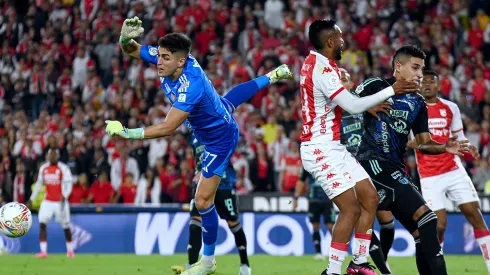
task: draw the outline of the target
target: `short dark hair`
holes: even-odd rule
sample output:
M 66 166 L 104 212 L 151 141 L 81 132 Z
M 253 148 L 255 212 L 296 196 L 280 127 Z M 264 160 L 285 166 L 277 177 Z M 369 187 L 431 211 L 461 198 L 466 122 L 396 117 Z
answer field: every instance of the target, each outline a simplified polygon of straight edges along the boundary
M 434 76 L 438 81 L 439 79 L 439 74 L 433 70 L 428 69 L 423 71 L 423 75 L 430 75 Z
M 325 42 L 322 38 L 322 33 L 326 31 L 333 30 L 335 29 L 336 21 L 331 19 L 323 19 L 321 20 L 315 20 L 309 27 L 308 35 L 310 43 L 311 43 L 316 50 L 318 50 L 323 49 Z
M 172 53 L 178 52 L 182 52 L 186 54 L 190 54 L 192 42 L 191 42 L 190 38 L 183 34 L 179 33 L 171 33 L 161 37 L 158 41 L 158 45 L 161 47 L 166 49 Z
M 393 57 L 392 64 L 393 71 L 395 68 L 395 61 L 400 59 L 401 58 L 413 57 L 420 58 L 424 60 L 425 60 L 426 56 L 423 50 L 414 45 L 405 45 L 396 50 L 396 51 Z

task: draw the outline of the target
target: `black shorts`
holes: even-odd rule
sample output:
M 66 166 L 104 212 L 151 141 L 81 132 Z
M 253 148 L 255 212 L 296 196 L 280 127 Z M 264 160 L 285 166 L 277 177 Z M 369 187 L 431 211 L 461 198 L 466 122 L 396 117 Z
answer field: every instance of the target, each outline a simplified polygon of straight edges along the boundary
M 236 191 L 234 190 L 217 190 L 215 198 L 215 206 L 217 211 L 220 218 L 225 220 L 235 222 L 233 221 L 238 221 L 239 212 L 238 209 Z M 196 188 L 193 188 L 192 193 L 192 199 L 190 205 L 190 213 L 191 217 L 196 216 L 200 216 L 199 212 L 196 207 L 194 198 L 195 196 Z
M 379 195 L 380 199 L 378 210 L 382 210 L 391 211 L 396 219 L 411 233 L 417 230 L 417 222 L 413 220 L 413 214 L 422 206 L 427 204 L 419 192 L 417 185 L 416 187 L 411 178 L 406 174 L 404 170 L 389 162 L 374 160 L 370 160 L 368 161 L 360 161 L 360 163 L 369 175 Z
M 319 223 L 321 218 L 321 216 L 323 216 L 324 222 L 327 223 L 335 223 L 335 221 L 336 213 L 334 209 L 333 204 L 330 200 L 310 200 L 309 204 L 309 208 L 308 215 L 311 223 Z

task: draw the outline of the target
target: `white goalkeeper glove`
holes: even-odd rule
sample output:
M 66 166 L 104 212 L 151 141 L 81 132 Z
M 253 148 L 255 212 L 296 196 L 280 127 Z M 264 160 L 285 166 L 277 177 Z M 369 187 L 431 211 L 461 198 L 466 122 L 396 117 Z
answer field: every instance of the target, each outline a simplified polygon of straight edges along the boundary
M 121 40 L 123 40 L 129 43 L 131 39 L 137 38 L 144 32 L 144 28 L 140 25 L 142 25 L 142 21 L 136 16 L 134 18 L 130 18 L 125 20 L 121 29 Z

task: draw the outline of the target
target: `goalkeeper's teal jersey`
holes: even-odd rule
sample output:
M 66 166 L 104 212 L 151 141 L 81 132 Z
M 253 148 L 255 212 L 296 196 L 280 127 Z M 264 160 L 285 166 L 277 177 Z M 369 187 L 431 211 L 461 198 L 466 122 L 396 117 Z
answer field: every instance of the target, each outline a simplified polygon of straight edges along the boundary
M 173 107 L 189 113 L 186 123 L 193 130 L 196 137 L 200 143 L 213 148 L 213 153 L 218 153 L 222 152 L 226 154 L 230 151 L 230 145 L 235 138 L 238 127 L 228 108 L 231 104 L 216 92 L 211 82 L 206 75 L 195 58 L 191 55 L 188 56 L 184 69 L 181 75 L 177 80 L 173 81 L 167 78 L 160 77 L 161 86 Z M 140 56 L 143 60 L 156 65 L 158 61 L 158 47 L 150 46 L 141 46 L 140 52 Z

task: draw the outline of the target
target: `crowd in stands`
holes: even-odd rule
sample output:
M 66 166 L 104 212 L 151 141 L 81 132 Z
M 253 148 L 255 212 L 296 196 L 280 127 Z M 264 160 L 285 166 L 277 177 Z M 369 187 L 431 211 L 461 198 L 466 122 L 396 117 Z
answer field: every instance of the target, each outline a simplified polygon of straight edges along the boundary
M 490 1 L 486 0 L 265 0 L 232 1 L 220 0 L 0 0 L 0 201 L 27 201 L 37 176 L 38 168 L 46 159 L 46 152 L 51 148 L 59 148 L 61 160 L 69 166 L 75 179 L 71 203 L 146 202 L 189 202 L 191 193 L 195 166 L 186 128 L 182 125 L 173 136 L 151 140 L 129 141 L 105 135 L 105 120 L 119 120 L 130 129 L 161 122 L 171 107 L 161 90 L 156 68 L 123 53 L 118 44 L 120 29 L 125 18 L 139 16 L 146 31 L 138 43 L 156 45 L 158 38 L 170 32 L 183 32 L 193 39 L 193 54 L 198 60 L 219 93 L 224 94 L 233 86 L 265 74 L 282 63 L 289 64 L 296 79 L 275 84 L 263 89 L 246 104 L 241 105 L 234 114 L 240 128 L 242 138 L 232 161 L 238 174 L 237 193 L 244 194 L 260 191 L 290 192 L 294 187 L 301 166 L 298 141 L 301 130 L 301 106 L 298 94 L 299 72 L 304 58 L 312 48 L 307 39 L 308 26 L 315 19 L 328 18 L 335 19 L 342 30 L 345 46 L 339 66 L 348 70 L 355 84 L 373 76 L 388 77 L 392 74 L 391 57 L 395 49 L 404 44 L 417 44 L 427 53 L 426 66 L 440 73 L 441 96 L 457 102 L 463 115 L 466 135 L 479 149 L 483 157 L 480 161 L 465 157 L 465 163 L 479 192 L 490 193 L 485 187 L 490 179 L 489 155 L 490 123 Z M 413 154 L 407 154 L 407 167 L 412 177 L 418 178 Z

